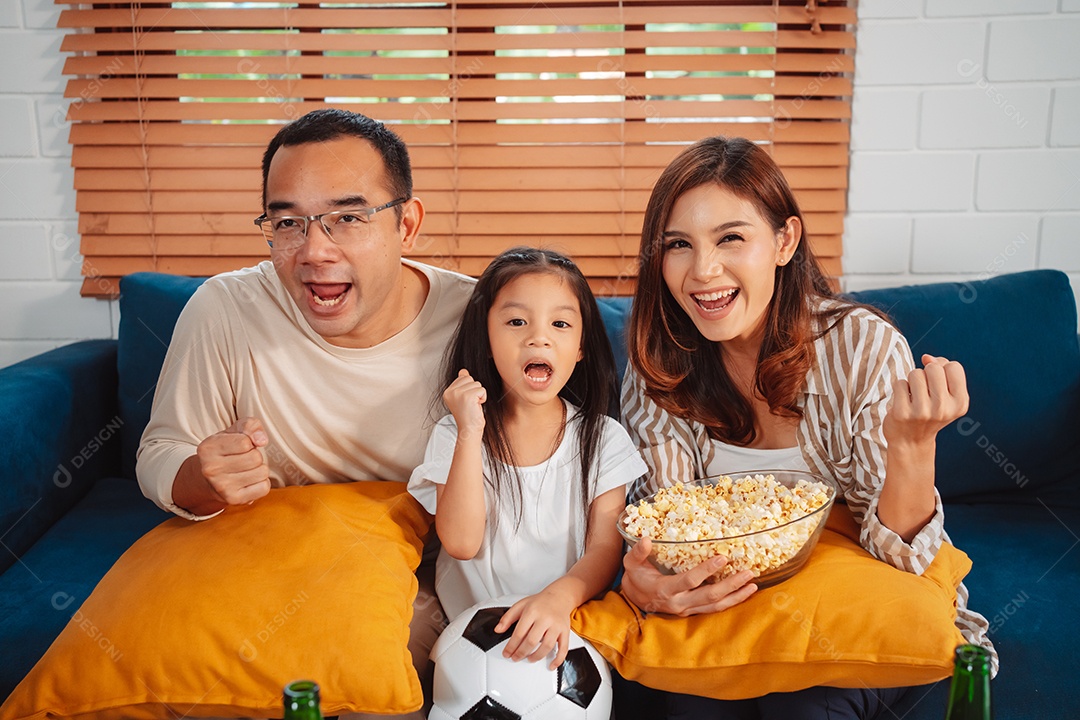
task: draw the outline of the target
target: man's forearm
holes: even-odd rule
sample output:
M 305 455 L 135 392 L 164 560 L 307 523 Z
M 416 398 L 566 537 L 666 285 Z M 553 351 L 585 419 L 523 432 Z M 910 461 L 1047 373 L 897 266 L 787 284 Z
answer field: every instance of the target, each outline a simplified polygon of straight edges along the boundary
M 183 462 L 173 482 L 172 495 L 173 503 L 195 515 L 201 516 L 210 515 L 223 509 L 227 506 L 214 491 L 202 473 L 199 459 L 197 455 L 193 455 Z

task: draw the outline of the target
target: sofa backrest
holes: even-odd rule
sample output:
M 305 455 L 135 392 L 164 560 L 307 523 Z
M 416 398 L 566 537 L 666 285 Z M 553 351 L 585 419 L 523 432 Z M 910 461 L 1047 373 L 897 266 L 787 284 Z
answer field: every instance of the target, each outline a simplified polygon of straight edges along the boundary
M 168 346 L 171 341 L 175 324 L 186 303 L 206 278 L 190 278 L 142 271 L 121 278 L 119 303 L 121 312 L 118 349 L 119 407 L 123 421 L 121 441 L 122 469 L 124 477 L 135 478 L 135 457 L 141 436 L 149 420 L 153 397 Z M 630 297 L 598 298 L 599 308 L 614 351 L 620 378 L 626 363 L 624 333 L 630 307 Z
M 977 493 L 1040 488 L 1064 479 L 1080 477 L 1080 445 L 1077 441 L 1080 418 L 1080 351 L 1077 344 L 1077 309 L 1068 278 L 1059 271 L 1041 270 L 999 276 L 984 281 L 910 286 L 852 293 L 853 299 L 879 307 L 891 316 L 910 342 L 917 364 L 922 353 L 942 355 L 964 363 L 972 399 L 968 415 L 944 430 L 938 438 L 937 481 L 944 498 L 953 499 Z M 118 355 L 120 409 L 123 419 L 123 474 L 134 478 L 135 452 L 148 419 L 159 373 L 179 312 L 204 279 L 138 272 L 121 280 L 121 314 Z M 598 298 L 598 302 L 621 375 L 626 365 L 625 327 L 631 304 L 631 298 Z
M 939 433 L 936 472 L 937 487 L 946 500 L 982 493 L 1024 490 L 1013 494 L 1031 496 L 1030 491 L 1060 481 L 1080 478 L 1080 354 L 1077 339 L 1077 308 L 1067 275 L 1057 270 L 1038 270 L 1002 275 L 977 282 L 929 284 L 851 293 L 853 299 L 876 306 L 888 313 L 910 342 L 917 366 L 923 353 L 959 360 L 965 368 L 971 400 L 968 414 Z
M 627 362 L 626 329 L 632 302 L 632 297 L 608 297 L 596 299 L 614 355 L 620 381 L 623 376 Z
M 120 318 L 117 358 L 119 380 L 118 399 L 120 413 L 124 421 L 121 439 L 121 469 L 124 476 L 134 479 L 136 451 L 143 431 L 148 423 L 154 394 L 167 349 L 171 341 L 175 324 L 184 306 L 206 278 L 189 278 L 158 273 L 142 272 L 124 276 L 120 282 Z

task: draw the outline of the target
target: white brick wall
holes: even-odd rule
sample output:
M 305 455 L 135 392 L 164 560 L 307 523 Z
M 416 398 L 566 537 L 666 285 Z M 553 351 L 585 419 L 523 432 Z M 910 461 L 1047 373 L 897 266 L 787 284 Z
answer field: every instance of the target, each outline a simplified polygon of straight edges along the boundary
M 850 289 L 975 278 L 1036 267 L 1059 268 L 1071 274 L 1074 289 L 1080 289 L 1080 55 L 1074 39 L 1080 36 L 1080 0 L 862 0 L 859 5 L 849 207 L 845 236 L 845 286 Z M 60 8 L 50 0 L 0 0 L 0 93 L 0 301 L 0 366 L 81 338 L 116 336 L 116 303 L 79 298 L 79 254 L 63 92 L 61 32 L 54 28 Z
M 63 33 L 54 28 L 61 8 L 49 0 L 0 0 L 0 105 L 0 239 L 0 361 L 0 367 L 79 339 L 115 337 L 113 302 L 80 298 L 80 264 L 73 183 L 64 113 L 68 102 L 63 100 L 64 78 L 60 75 L 65 55 L 58 51 Z
M 844 241 L 845 287 L 850 290 L 941 281 L 967 280 L 1035 268 L 1057 268 L 1070 274 L 1074 290 L 1080 298 L 1080 119 L 1080 0 L 865 0 L 860 3 L 852 129 L 849 208 Z
M 1046 13 L 1054 11 L 1057 0 L 927 0 L 926 9 L 926 17 L 975 16 L 990 16 L 997 15 Z
M 1080 146 L 1080 89 L 1079 85 L 1069 87 L 1060 87 L 1054 90 L 1053 110 L 1050 145 L 1055 147 L 1070 146 Z

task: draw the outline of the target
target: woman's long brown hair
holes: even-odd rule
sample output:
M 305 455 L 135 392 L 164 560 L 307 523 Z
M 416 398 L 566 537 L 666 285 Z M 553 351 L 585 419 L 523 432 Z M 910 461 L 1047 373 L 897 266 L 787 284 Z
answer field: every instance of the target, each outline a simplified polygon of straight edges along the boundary
M 809 246 L 800 209 L 780 169 L 764 150 L 744 138 L 715 137 L 704 139 L 682 152 L 665 170 L 654 187 L 645 214 L 640 247 L 638 282 L 627 333 L 630 362 L 643 379 L 648 396 L 669 413 L 704 424 L 712 437 L 738 445 L 751 445 L 757 434 L 750 400 L 738 390 L 723 363 L 723 345 L 704 338 L 671 294 L 663 278 L 664 231 L 676 200 L 689 190 L 712 182 L 751 203 L 778 234 L 791 216 L 798 218 L 803 229 L 791 261 L 776 268 L 774 296 L 770 302 L 753 385 L 775 415 L 801 418 L 800 400 L 814 359 L 815 319 L 823 320 L 822 330 L 831 326 L 854 305 L 818 312 L 814 300 L 834 296 Z

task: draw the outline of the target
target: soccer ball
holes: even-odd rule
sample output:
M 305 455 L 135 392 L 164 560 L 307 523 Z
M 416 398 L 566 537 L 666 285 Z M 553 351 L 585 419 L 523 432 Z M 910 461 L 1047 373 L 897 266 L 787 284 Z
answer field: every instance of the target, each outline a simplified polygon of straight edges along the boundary
M 434 663 L 433 705 L 428 720 L 608 720 L 611 711 L 612 691 L 610 674 L 606 662 L 590 644 L 571 631 L 567 659 L 555 670 L 548 670 L 550 658 L 533 663 L 526 660 L 514 662 L 502 656 L 503 647 L 512 634 L 513 626 L 507 631 L 496 635 L 494 628 L 502 616 L 521 596 L 507 596 L 479 603 L 455 618 L 442 633 L 432 650 L 431 657 Z

